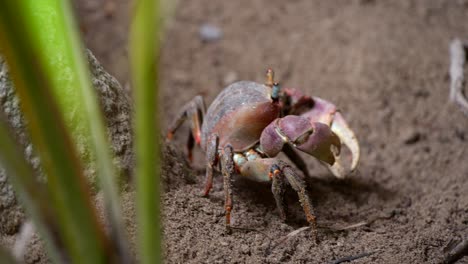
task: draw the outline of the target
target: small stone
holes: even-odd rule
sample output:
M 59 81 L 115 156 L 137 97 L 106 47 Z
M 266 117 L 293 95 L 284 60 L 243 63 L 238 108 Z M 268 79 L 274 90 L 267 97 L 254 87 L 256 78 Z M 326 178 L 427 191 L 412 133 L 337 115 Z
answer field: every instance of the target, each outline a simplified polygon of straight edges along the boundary
M 408 145 L 416 143 L 420 140 L 421 136 L 418 132 L 416 132 L 410 136 L 406 139 L 405 139 L 404 143 Z
M 420 141 L 421 139 L 421 133 L 416 130 L 417 129 L 412 128 L 408 128 L 404 130 L 403 129 L 401 136 L 402 142 L 406 145 L 411 145 L 416 143 Z
M 289 226 L 286 224 L 281 224 L 280 228 L 282 231 L 289 232 L 291 230 L 290 226 Z
M 241 248 L 241 252 L 244 254 L 250 254 L 250 247 L 247 245 L 242 245 Z
M 211 215 L 213 214 L 213 210 L 211 208 L 207 207 L 202 207 L 201 211 L 202 210 L 206 215 Z
M 208 42 L 213 42 L 218 40 L 222 38 L 222 30 L 218 27 L 214 25 L 206 23 L 204 24 L 202 24 L 199 30 L 199 35 L 201 39 L 202 40 Z
M 269 249 L 270 247 L 270 243 L 268 242 L 264 242 L 266 243 L 261 244 L 260 248 L 263 252 Z

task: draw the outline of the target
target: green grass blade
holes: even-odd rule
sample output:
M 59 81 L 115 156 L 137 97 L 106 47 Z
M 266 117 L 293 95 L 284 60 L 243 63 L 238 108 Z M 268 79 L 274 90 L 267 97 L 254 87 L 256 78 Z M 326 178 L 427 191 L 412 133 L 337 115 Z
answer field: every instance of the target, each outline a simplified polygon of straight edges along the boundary
M 68 1 L 42 0 L 27 0 L 27 8 L 33 18 L 35 38 L 39 40 L 37 44 L 49 57 L 45 68 L 53 78 L 55 98 L 59 100 L 60 108 L 65 115 L 66 123 L 74 131 L 74 135 L 86 135 L 86 143 L 90 143 L 88 149 L 96 159 L 97 173 L 103 192 L 108 216 L 111 226 L 112 241 L 117 243 L 124 259 L 128 260 L 129 256 L 127 239 L 124 231 L 123 220 L 120 206 L 117 183 L 118 174 L 112 161 L 111 149 L 107 139 L 103 116 L 96 97 L 94 89 L 91 83 L 90 76 L 80 39 L 73 19 L 73 15 Z
M 145 264 L 160 263 L 162 258 L 160 208 L 160 192 L 159 187 L 160 169 L 160 154 L 159 139 L 160 131 L 158 111 L 157 106 L 158 82 L 159 34 L 159 6 L 157 0 L 140 0 L 135 2 L 135 6 L 131 28 L 130 41 L 131 69 L 132 73 L 135 104 L 135 131 L 136 135 L 135 142 L 137 163 L 136 172 L 136 185 L 137 213 L 139 230 L 138 235 L 141 262 Z
M 34 37 L 37 41 L 35 45 L 39 46 L 45 54 L 49 55 L 45 68 L 53 79 L 53 92 L 58 100 L 60 108 L 65 115 L 66 124 L 75 133 L 71 134 L 78 137 L 85 135 L 85 140 L 75 137 L 75 142 L 79 141 L 85 144 L 87 149 L 96 160 L 97 172 L 103 193 L 111 228 L 112 240 L 120 245 L 119 249 L 125 258 L 129 257 L 127 241 L 124 230 L 118 193 L 117 180 L 118 174 L 113 164 L 102 115 L 90 79 L 85 57 L 73 18 L 70 6 L 68 1 L 44 0 L 40 1 L 32 0 L 26 0 L 25 5 L 31 18 Z
M 26 5 L 27 1 L 5 1 L 0 9 L 0 50 L 4 53 L 11 72 L 28 126 L 31 138 L 40 156 L 43 168 L 47 176 L 51 202 L 57 213 L 56 217 L 64 242 L 70 253 L 71 260 L 76 263 L 102 263 L 111 261 L 111 254 L 108 249 L 109 243 L 106 239 L 97 221 L 90 199 L 82 171 L 82 167 L 76 153 L 75 147 L 68 133 L 58 106 L 49 88 L 55 85 L 52 74 L 46 70 L 48 58 L 41 48 L 35 45 L 37 41 L 33 28 L 30 24 L 31 18 Z M 47 4 L 44 0 L 43 4 Z
M 42 237 L 45 241 L 46 246 L 50 253 L 50 257 L 54 263 L 60 263 L 65 261 L 61 258 L 62 248 L 62 244 L 59 238 L 55 235 L 58 230 L 55 220 L 54 210 L 50 206 L 48 196 L 42 184 L 38 183 L 30 166 L 25 160 L 18 148 L 13 136 L 9 133 L 6 122 L 0 119 L 0 163 L 9 176 L 9 180 L 25 208 L 28 214 L 33 220 Z

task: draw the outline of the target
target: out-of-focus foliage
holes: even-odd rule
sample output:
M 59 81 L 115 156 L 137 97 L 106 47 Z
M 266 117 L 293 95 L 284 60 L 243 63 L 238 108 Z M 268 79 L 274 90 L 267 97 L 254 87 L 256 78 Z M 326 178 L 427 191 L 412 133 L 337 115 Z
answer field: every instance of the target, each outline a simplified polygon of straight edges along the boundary
M 34 147 L 39 155 L 47 182 L 43 188 L 37 183 L 32 171 L 18 150 L 5 124 L 0 123 L 0 161 L 7 170 L 16 191 L 46 242 L 50 257 L 55 262 L 70 261 L 74 263 L 132 263 L 124 230 L 116 182 L 117 172 L 112 163 L 111 147 L 107 139 L 102 115 L 92 88 L 84 53 L 73 18 L 69 2 L 54 0 L 5 1 L 0 9 L 0 53 L 4 55 L 9 66 Z M 140 250 L 141 260 L 145 263 L 159 263 L 161 259 L 161 241 L 159 211 L 159 142 L 150 131 L 157 131 L 159 119 L 156 114 L 158 50 L 160 17 L 158 13 L 158 1 L 142 0 L 135 3 L 135 13 L 131 39 L 132 68 L 136 102 L 135 120 L 137 161 L 137 198 Z M 104 195 L 112 239 L 105 234 L 97 219 L 83 171 L 83 162 L 76 150 L 76 141 L 84 141 L 91 157 L 96 160 L 97 171 Z M 84 135 L 84 139 L 75 135 Z
M 138 161 L 136 170 L 137 200 L 137 213 L 139 232 L 139 247 L 142 263 L 158 263 L 161 258 L 161 235 L 160 216 L 159 218 L 160 205 L 159 194 L 155 197 L 153 192 L 159 193 L 160 162 L 159 143 L 159 138 L 155 136 L 154 131 L 160 131 L 157 104 L 157 74 L 159 42 L 160 37 L 158 36 L 160 20 L 157 3 L 152 0 L 142 0 L 137 2 L 131 28 L 130 42 L 131 58 L 131 64 L 136 113 L 135 118 L 135 132 L 136 156 Z

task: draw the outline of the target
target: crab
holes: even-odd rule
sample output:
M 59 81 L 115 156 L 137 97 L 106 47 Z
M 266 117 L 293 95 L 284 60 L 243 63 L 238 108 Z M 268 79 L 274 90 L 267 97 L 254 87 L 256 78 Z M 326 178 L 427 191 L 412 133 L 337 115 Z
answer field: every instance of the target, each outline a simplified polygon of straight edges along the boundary
M 281 218 L 286 221 L 287 211 L 284 196 L 287 183 L 296 191 L 307 220 L 316 235 L 317 226 L 314 211 L 306 186 L 305 177 L 309 177 L 306 164 L 296 150 L 306 153 L 314 157 L 327 167 L 337 178 L 344 178 L 357 167 L 359 159 L 359 145 L 355 135 L 335 105 L 321 98 L 308 96 L 296 89 L 289 88 L 281 89 L 280 85 L 274 82 L 274 72 L 270 68 L 266 74 L 265 84 L 248 81 L 240 81 L 227 86 L 215 99 L 205 113 L 205 106 L 202 96 L 197 96 L 183 107 L 169 127 L 167 134 L 168 142 L 172 139 L 177 129 L 189 118 L 192 131 L 188 135 L 187 147 L 188 159 L 192 161 L 192 151 L 195 145 L 200 146 L 206 155 L 206 168 L 205 185 L 202 195 L 207 197 L 212 187 L 214 169 L 223 173 L 225 200 L 225 224 L 227 231 L 231 231 L 231 212 L 234 208 L 232 180 L 235 174 L 257 182 L 270 182 L 273 195 Z M 342 145 L 346 145 L 351 153 L 350 165 L 345 166 L 340 154 Z M 282 151 L 302 173 L 302 175 L 290 164 L 276 157 Z

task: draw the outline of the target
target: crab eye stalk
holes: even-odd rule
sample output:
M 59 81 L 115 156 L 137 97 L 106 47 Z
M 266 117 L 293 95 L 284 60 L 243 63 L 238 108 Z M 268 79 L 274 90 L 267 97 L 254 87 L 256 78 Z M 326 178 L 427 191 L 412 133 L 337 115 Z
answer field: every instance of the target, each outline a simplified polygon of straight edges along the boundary
M 277 102 L 279 100 L 280 92 L 280 87 L 279 83 L 274 83 L 272 89 L 271 99 L 275 102 Z
M 274 72 L 271 68 L 266 71 L 266 81 L 265 85 L 271 87 L 273 87 L 274 83 Z

